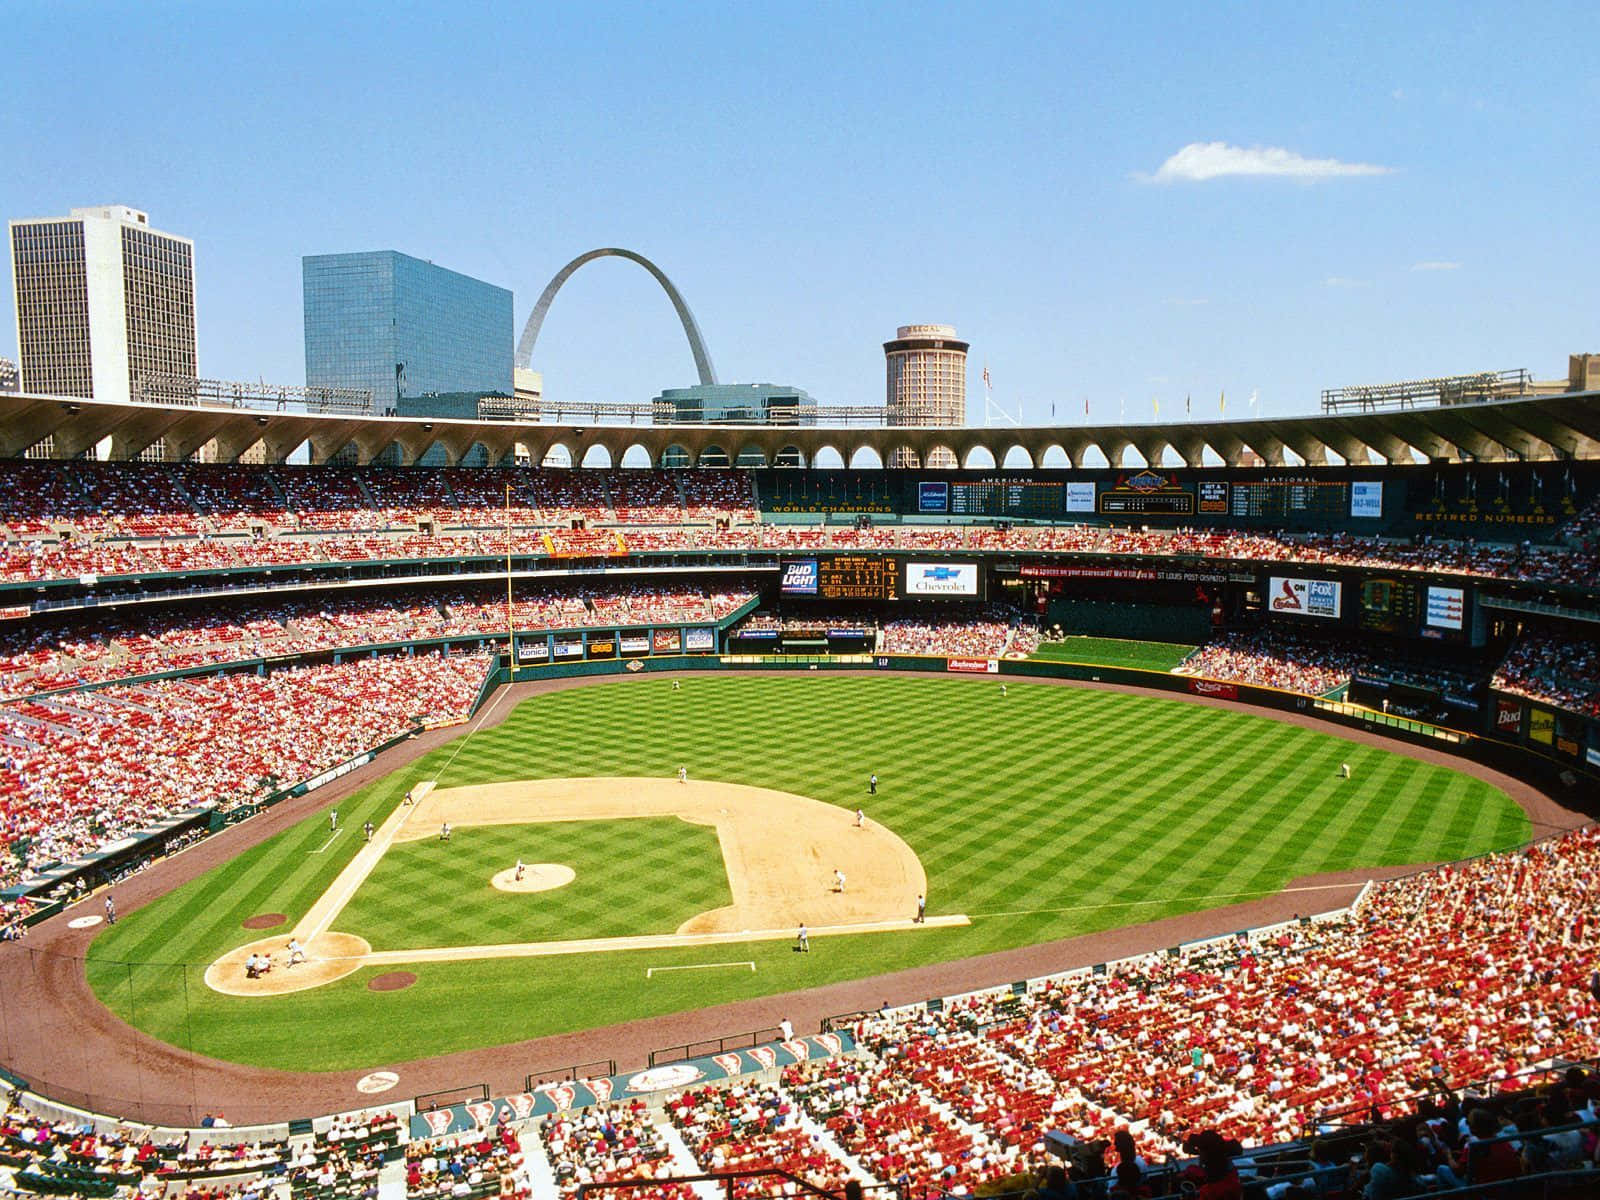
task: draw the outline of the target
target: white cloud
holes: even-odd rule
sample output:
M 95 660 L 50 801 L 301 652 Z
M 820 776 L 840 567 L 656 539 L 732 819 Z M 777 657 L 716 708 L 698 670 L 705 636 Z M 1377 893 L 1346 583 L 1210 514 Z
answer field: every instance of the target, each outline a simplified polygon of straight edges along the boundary
M 1461 263 L 1453 261 L 1441 261 L 1436 260 L 1418 262 L 1409 267 L 1412 272 L 1452 271 L 1460 269 Z
M 1327 277 L 1324 281 L 1324 286 L 1332 288 L 1356 288 L 1368 286 L 1370 281 L 1335 275 Z
M 1307 158 L 1293 151 L 1278 147 L 1238 147 L 1222 142 L 1195 142 L 1185 146 L 1166 160 L 1153 175 L 1139 176 L 1146 181 L 1155 183 L 1196 182 L 1232 176 L 1293 178 L 1308 181 L 1357 176 L 1385 175 L 1392 172 L 1392 168 L 1375 164 L 1343 162 L 1339 160 Z

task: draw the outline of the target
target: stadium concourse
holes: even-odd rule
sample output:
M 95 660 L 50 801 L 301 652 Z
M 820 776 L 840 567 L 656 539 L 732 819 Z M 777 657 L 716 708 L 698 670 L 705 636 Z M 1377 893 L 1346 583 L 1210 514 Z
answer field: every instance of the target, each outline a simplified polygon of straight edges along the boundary
M 781 666 L 779 650 L 819 655 L 842 633 L 865 662 L 965 671 L 1034 666 L 1058 639 L 1133 620 L 1194 647 L 1158 693 L 1206 682 L 1188 704 L 1232 705 L 1252 687 L 1288 698 L 1284 719 L 1480 774 L 1519 801 L 1542 840 L 1526 850 L 1414 873 L 1358 871 L 1294 882 L 1279 896 L 1040 946 L 562 1037 L 392 1066 L 409 1095 L 485 1080 L 499 1097 L 523 1092 L 523 1063 L 642 1062 L 653 1049 L 790 1023 L 803 1035 L 840 1012 L 852 1048 L 732 1081 L 695 1083 L 529 1118 L 495 1105 L 469 1131 L 414 1128 L 407 1107 L 230 1138 L 223 1126 L 172 1135 L 12 1103 L 0 1123 L 0 1188 L 98 1194 L 289 1195 L 560 1195 L 594 1179 L 778 1166 L 832 1188 L 852 1177 L 925 1196 L 1037 1169 L 1052 1129 L 1088 1145 L 1125 1135 L 1120 1150 L 1077 1157 L 1077 1171 L 1144 1164 L 1152 1194 L 1175 1193 L 1186 1169 L 1228 1187 L 1226 1140 L 1275 1149 L 1243 1172 L 1358 1191 L 1348 1153 L 1376 1118 L 1382 1162 L 1437 1183 L 1595 1161 L 1595 1077 L 1557 1070 L 1600 1055 L 1592 885 L 1600 844 L 1573 809 L 1600 758 L 1600 658 L 1594 637 L 1600 545 L 1600 479 L 1564 463 L 1369 469 L 1396 505 L 1378 526 L 1353 519 L 1349 470 L 1337 505 L 1275 524 L 1259 475 L 1230 475 L 1210 494 L 1198 477 L 1109 471 L 1089 482 L 1106 504 L 1042 516 L 986 509 L 960 521 L 926 516 L 918 482 L 949 498 L 955 476 L 905 481 L 895 472 L 307 467 L 1 460 L 0 469 L 0 834 L 8 847 L 0 972 L 30 963 L 37 1011 L 5 1029 L 7 1068 L 42 1079 L 63 1044 L 99 1065 L 81 1095 L 118 1097 L 116 1116 L 224 1112 L 236 1123 L 346 1110 L 363 1101 L 354 1072 L 297 1075 L 202 1059 L 122 1025 L 92 995 L 80 965 L 94 931 L 69 927 L 110 881 L 126 914 L 453 738 L 474 711 L 499 721 L 522 696 L 591 682 L 562 674 L 563 654 L 610 673 L 662 656 L 674 667 Z M 1372 721 L 1412 708 L 1451 736 L 1398 743 Z M 1371 706 L 1335 729 L 1311 702 L 1361 687 Z M 914 560 L 955 593 L 907 595 Z M 510 642 L 521 669 L 507 691 L 492 693 Z M 1450 751 L 1468 743 L 1491 747 L 1504 771 Z M 1086 670 L 1041 685 L 1106 688 Z M 1332 609 L 1278 612 L 1316 592 Z M 1299 1141 L 1310 1130 L 1338 1145 L 1335 1157 Z M 692 1188 L 664 1182 L 651 1195 L 688 1200 Z M 1055 497 L 1049 471 L 1030 473 L 1028 487 Z

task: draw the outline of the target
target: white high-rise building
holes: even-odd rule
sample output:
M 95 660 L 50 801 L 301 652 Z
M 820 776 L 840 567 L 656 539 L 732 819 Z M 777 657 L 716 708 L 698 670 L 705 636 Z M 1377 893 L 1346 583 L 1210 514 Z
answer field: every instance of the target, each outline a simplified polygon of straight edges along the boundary
M 136 398 L 140 377 L 159 374 L 197 376 L 193 240 L 151 229 L 146 214 L 123 205 L 72 209 L 68 217 L 8 221 L 10 240 L 22 391 L 120 401 Z

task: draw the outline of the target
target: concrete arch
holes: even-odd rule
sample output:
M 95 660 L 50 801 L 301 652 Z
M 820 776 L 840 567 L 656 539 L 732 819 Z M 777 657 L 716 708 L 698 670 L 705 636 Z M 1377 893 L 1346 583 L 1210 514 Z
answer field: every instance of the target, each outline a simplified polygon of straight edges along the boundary
M 702 447 L 693 465 L 697 467 L 724 468 L 731 466 L 732 461 L 726 449 L 714 442 Z
M 883 469 L 884 461 L 877 448 L 869 443 L 864 443 L 854 448 L 847 463 L 849 468 L 858 470 L 867 469 Z
M 1030 470 L 1035 468 L 1034 456 L 1028 448 L 1019 443 L 1015 443 L 1006 449 L 1001 460 L 1001 469 L 1008 470 Z
M 982 444 L 975 444 L 966 450 L 960 459 L 961 468 L 965 470 L 992 470 L 999 469 L 995 454 L 989 446 Z
M 817 447 L 811 458 L 810 466 L 816 469 L 843 470 L 847 468 L 847 461 L 841 450 L 833 444 L 825 442 Z
M 715 384 L 717 380 L 709 352 L 693 315 L 676 286 L 655 264 L 640 254 L 621 248 L 610 247 L 592 250 L 575 258 L 553 277 L 538 299 L 519 340 L 514 360 L 516 367 L 530 367 L 533 351 L 543 322 L 556 293 L 573 273 L 588 262 L 605 257 L 621 257 L 637 263 L 646 269 L 664 289 L 678 316 L 690 345 L 701 384 Z
M 620 469 L 626 470 L 641 469 L 653 469 L 650 449 L 638 442 L 633 442 L 625 447 L 622 454 L 616 461 L 615 466 Z
M 610 469 L 615 466 L 611 449 L 605 443 L 596 441 L 590 444 L 584 452 L 579 466 L 586 469 Z
M 779 448 L 772 460 L 772 466 L 785 467 L 805 468 L 808 464 L 806 455 L 799 447 L 792 443 L 787 443 Z

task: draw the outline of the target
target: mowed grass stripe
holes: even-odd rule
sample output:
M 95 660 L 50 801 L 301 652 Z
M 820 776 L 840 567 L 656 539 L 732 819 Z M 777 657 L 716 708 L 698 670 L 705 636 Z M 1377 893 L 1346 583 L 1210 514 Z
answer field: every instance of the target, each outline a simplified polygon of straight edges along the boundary
M 786 945 L 744 943 L 736 956 L 757 962 L 757 973 L 687 972 L 644 980 L 644 966 L 723 961 L 727 946 L 540 960 L 537 970 L 514 960 L 418 965 L 416 987 L 379 997 L 365 990 L 367 971 L 318 990 L 264 1001 L 218 997 L 197 984 L 201 968 L 116 968 L 118 958 L 203 964 L 249 937 L 238 922 L 259 911 L 303 912 L 357 849 L 354 835 L 315 855 L 327 835 L 325 817 L 313 817 L 126 919 L 94 941 L 92 979 L 109 1005 L 158 1036 L 225 1059 L 296 1069 L 340 1069 L 507 1041 L 866 976 L 1210 906 L 1219 893 L 1272 891 L 1298 874 L 1467 855 L 1527 840 L 1527 819 L 1496 789 L 1450 771 L 1253 715 L 1140 696 L 1011 681 L 1003 699 L 997 681 L 935 677 L 745 676 L 730 673 L 690 677 L 676 694 L 664 679 L 623 679 L 530 698 L 465 746 L 448 745 L 341 802 L 341 822 L 382 821 L 407 787 L 438 772 L 441 787 L 523 778 L 637 775 L 668 777 L 683 763 L 693 776 L 787 790 L 852 809 L 859 805 L 915 848 L 929 875 L 930 912 L 976 914 L 970 927 L 819 940 L 812 956 L 791 955 Z M 337 927 L 400 947 L 443 938 L 460 945 L 524 939 L 531 930 L 651 929 L 674 925 L 688 905 L 711 906 L 695 887 L 726 884 L 722 867 L 685 872 L 672 836 L 619 837 L 629 821 L 583 823 L 590 852 L 621 861 L 599 897 L 574 890 L 508 897 L 487 887 L 487 877 L 515 860 L 532 825 L 463 831 L 449 848 L 426 842 L 361 888 Z M 1338 781 L 1337 763 L 1349 760 L 1356 778 Z M 867 774 L 881 776 L 880 795 L 866 795 Z

